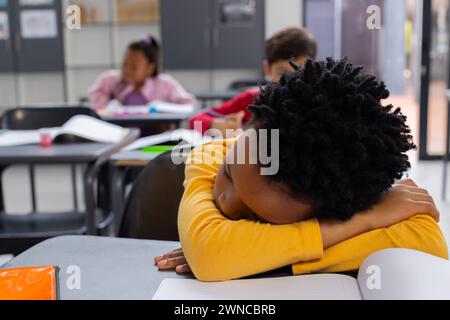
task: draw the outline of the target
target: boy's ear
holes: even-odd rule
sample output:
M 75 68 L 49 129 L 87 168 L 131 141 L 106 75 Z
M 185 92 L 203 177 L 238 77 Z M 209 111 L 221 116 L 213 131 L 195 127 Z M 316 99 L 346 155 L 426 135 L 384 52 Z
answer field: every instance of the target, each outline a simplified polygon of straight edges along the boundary
M 265 76 L 270 76 L 271 70 L 270 71 L 270 66 L 267 60 L 264 60 L 263 63 L 263 68 Z

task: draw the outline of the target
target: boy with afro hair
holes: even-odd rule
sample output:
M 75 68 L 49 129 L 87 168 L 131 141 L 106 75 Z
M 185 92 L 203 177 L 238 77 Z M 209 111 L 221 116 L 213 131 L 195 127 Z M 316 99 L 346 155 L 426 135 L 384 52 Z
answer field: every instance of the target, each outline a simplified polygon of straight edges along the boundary
M 345 60 L 338 61 L 328 60 L 317 62 L 308 60 L 303 68 L 293 65 L 296 70 L 281 77 L 280 81 L 268 84 L 249 108 L 253 113 L 252 126 L 258 130 L 278 130 L 279 140 L 276 144 L 267 139 L 267 150 L 279 149 L 279 168 L 276 174 L 265 176 L 260 173 L 266 165 L 259 157 L 257 163 L 235 163 L 239 150 L 244 150 L 247 161 L 256 151 L 250 144 L 249 134 L 245 132 L 236 140 L 215 141 L 197 148 L 191 153 L 186 169 L 185 192 L 179 209 L 179 233 L 183 249 L 155 258 L 159 269 L 175 269 L 179 272 L 192 272 L 201 281 L 224 281 L 258 274 L 287 266 L 294 275 L 317 272 L 343 272 L 357 270 L 365 258 L 379 250 L 398 247 L 419 250 L 444 258 L 448 257 L 447 245 L 438 224 L 439 214 L 430 195 L 410 180 L 398 181 L 410 166 L 406 152 L 415 147 L 405 117 L 391 105 L 383 106 L 381 101 L 389 96 L 385 84 Z

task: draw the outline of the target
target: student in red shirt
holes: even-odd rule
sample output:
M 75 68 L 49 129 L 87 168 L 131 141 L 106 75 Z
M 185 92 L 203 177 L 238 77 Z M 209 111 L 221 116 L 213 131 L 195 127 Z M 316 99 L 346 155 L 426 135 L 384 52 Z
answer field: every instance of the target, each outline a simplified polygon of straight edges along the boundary
M 283 73 L 291 72 L 292 68 L 289 63 L 291 59 L 298 65 L 303 65 L 308 58 L 316 59 L 317 51 L 317 43 L 315 37 L 305 29 L 294 27 L 280 31 L 270 38 L 266 43 L 266 59 L 264 62 L 264 70 L 266 77 L 269 81 L 278 81 Z M 255 96 L 260 92 L 260 88 L 253 88 L 246 91 L 220 106 L 211 109 L 194 117 L 190 121 L 190 128 L 200 130 L 203 135 L 209 129 L 216 129 L 221 131 L 225 135 L 226 129 L 238 129 L 250 122 L 251 112 L 247 110 L 248 106 L 253 104 Z

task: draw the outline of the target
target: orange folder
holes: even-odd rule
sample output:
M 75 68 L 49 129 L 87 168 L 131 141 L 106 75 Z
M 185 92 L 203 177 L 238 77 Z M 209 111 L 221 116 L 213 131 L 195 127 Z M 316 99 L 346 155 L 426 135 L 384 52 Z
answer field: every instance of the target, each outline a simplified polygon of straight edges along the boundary
M 45 267 L 39 267 L 23 268 L 4 270 L 0 270 L 0 300 L 41 300 L 48 301 L 57 300 L 57 275 L 58 267 L 52 266 Z

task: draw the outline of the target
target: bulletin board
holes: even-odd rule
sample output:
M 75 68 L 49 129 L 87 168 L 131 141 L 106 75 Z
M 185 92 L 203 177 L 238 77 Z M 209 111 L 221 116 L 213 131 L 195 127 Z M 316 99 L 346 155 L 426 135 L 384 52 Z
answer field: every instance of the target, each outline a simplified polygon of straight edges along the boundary
M 160 21 L 160 15 L 159 0 L 116 0 L 117 16 L 117 23 L 127 23 L 150 22 L 154 22 L 156 23 Z

